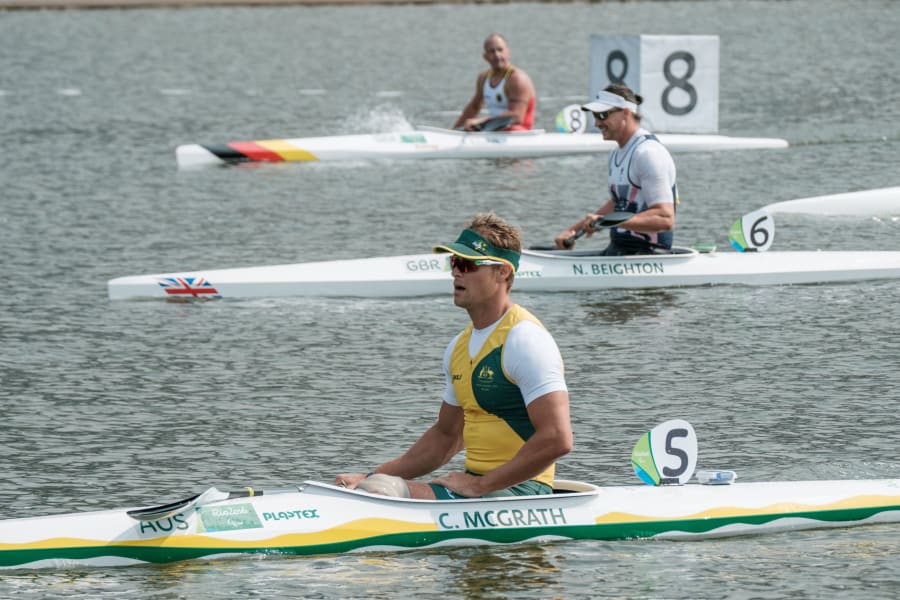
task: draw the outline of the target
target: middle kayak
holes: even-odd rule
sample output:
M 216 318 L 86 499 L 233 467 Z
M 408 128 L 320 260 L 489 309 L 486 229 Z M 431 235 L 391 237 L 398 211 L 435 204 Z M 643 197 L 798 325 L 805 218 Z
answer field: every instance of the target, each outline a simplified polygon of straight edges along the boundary
M 581 291 L 620 288 L 653 288 L 728 284 L 755 285 L 823 283 L 900 278 L 900 251 L 838 251 L 702 252 L 689 248 L 678 248 L 671 254 L 614 257 L 600 256 L 597 250 L 523 251 L 514 283 L 514 290 L 525 292 Z M 180 299 L 297 296 L 403 297 L 448 294 L 453 290 L 448 254 L 424 254 L 342 260 L 119 277 L 108 282 L 109 299 L 156 298 Z
M 411 131 L 401 132 L 233 142 L 207 145 L 191 144 L 176 147 L 176 160 L 179 167 L 184 168 L 255 162 L 276 162 L 405 159 L 448 159 L 469 158 L 473 159 L 528 158 L 608 152 L 616 147 L 616 142 L 605 140 L 600 133 L 551 133 L 540 130 L 513 132 L 468 132 L 428 127 L 420 127 Z M 670 151 L 677 152 L 786 148 L 789 142 L 776 138 L 749 138 L 696 134 L 660 134 L 656 135 Z

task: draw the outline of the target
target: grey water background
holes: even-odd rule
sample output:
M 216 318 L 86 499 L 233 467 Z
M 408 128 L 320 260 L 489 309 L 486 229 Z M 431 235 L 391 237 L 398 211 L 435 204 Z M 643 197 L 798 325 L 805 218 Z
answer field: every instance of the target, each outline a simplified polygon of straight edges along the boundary
M 587 97 L 590 34 L 717 34 L 721 39 L 720 132 L 727 135 L 785 137 L 790 149 L 676 155 L 681 195 L 676 242 L 713 241 L 727 252 L 727 228 L 739 215 L 773 201 L 900 185 L 899 3 L 892 1 L 657 2 L 0 12 L 0 248 L 5 286 L 0 294 L 0 518 L 11 518 L 161 502 L 217 487 L 280 487 L 364 469 L 396 455 L 433 421 L 439 405 L 442 348 L 467 320 L 448 297 L 398 300 L 274 299 L 196 303 L 109 302 L 105 281 L 128 274 L 410 253 L 453 238 L 471 214 L 492 209 L 522 227 L 527 243 L 542 243 L 600 200 L 606 156 L 526 160 L 304 164 L 179 172 L 174 165 L 177 144 L 383 131 L 411 124 L 449 126 L 473 91 L 484 36 L 496 29 L 509 37 L 514 62 L 531 73 L 539 93 L 537 124 L 550 129 L 559 108 Z M 577 448 L 559 466 L 559 476 L 605 484 L 636 484 L 627 460 L 636 437 L 661 420 L 679 417 L 693 422 L 700 441 L 700 467 L 733 468 L 746 481 L 896 477 L 900 296 L 897 281 L 853 284 L 516 295 L 555 335 L 567 364 Z M 108 569 L 0 573 L 0 593 L 35 597 L 582 598 L 894 598 L 900 591 L 900 537 L 895 526 L 872 527 L 688 543 L 620 541 L 207 562 Z M 900 249 L 900 223 L 892 218 L 791 216 L 780 219 L 773 249 Z

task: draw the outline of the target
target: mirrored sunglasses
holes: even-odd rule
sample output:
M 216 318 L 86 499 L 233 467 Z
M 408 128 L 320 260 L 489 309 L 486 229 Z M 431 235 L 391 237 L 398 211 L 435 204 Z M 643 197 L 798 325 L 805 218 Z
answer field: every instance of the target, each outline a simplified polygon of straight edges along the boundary
M 485 265 L 501 265 L 505 263 L 500 261 L 488 259 L 481 259 L 471 260 L 459 256 L 453 255 L 450 258 L 451 269 L 456 269 L 463 274 L 477 271 L 480 266 Z

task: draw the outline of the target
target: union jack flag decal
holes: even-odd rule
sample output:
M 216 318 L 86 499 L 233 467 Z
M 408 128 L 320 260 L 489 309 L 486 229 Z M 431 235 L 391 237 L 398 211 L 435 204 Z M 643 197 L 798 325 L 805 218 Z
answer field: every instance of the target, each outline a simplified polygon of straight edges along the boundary
M 187 296 L 196 298 L 203 297 L 219 297 L 219 293 L 213 285 L 203 277 L 167 277 L 158 279 L 159 284 L 169 296 L 185 297 Z

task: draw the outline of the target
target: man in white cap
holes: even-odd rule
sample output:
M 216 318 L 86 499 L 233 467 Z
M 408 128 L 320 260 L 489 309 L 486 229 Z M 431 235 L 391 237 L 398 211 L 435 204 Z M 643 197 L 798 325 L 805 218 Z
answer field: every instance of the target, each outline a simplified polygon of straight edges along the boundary
M 572 248 L 575 239 L 583 233 L 590 237 L 594 231 L 592 224 L 609 212 L 630 212 L 636 215 L 610 229 L 610 244 L 602 253 L 611 256 L 665 252 L 671 251 L 675 221 L 675 209 L 678 199 L 674 161 L 668 151 L 655 136 L 641 126 L 638 108 L 643 98 L 622 84 L 612 84 L 597 94 L 594 100 L 582 106 L 582 110 L 593 113 L 595 124 L 605 139 L 615 141 L 618 146 L 609 156 L 608 169 L 608 199 L 595 211 L 585 216 L 554 239 L 558 248 Z
M 337 476 L 335 485 L 393 496 L 423 499 L 446 499 L 551 494 L 556 461 L 571 450 L 573 442 L 568 395 L 561 356 L 553 337 L 529 311 L 511 301 L 510 292 L 521 250 L 520 231 L 493 214 L 478 214 L 454 242 L 435 246 L 434 252 L 450 253 L 454 303 L 467 311 L 472 322 L 450 342 L 444 353 L 443 364 L 446 384 L 437 420 L 403 455 L 377 466 L 369 474 L 345 473 Z M 429 482 L 413 481 L 442 467 L 463 449 L 466 455 L 464 471 L 452 471 Z

